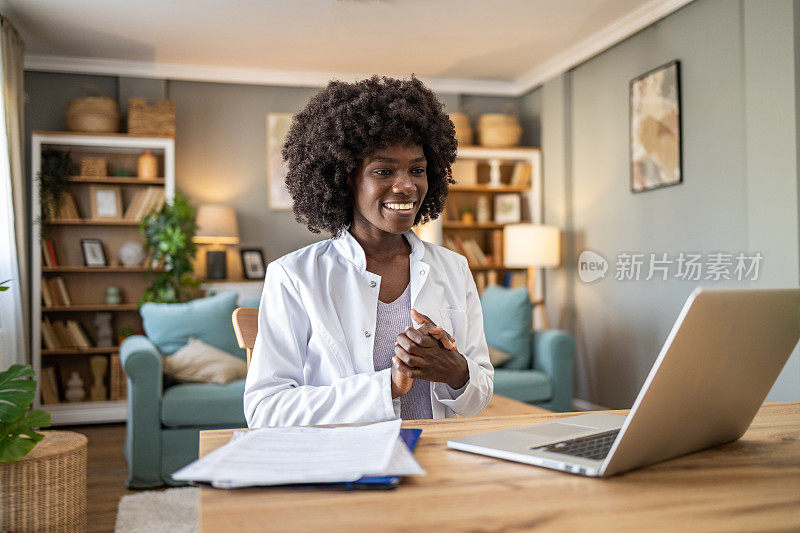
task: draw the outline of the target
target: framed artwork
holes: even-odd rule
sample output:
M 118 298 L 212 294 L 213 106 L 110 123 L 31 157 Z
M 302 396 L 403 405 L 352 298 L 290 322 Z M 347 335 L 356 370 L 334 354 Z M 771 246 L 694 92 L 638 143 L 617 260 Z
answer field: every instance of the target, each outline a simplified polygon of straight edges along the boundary
M 121 194 L 120 188 L 115 186 L 100 186 L 94 185 L 90 187 L 91 213 L 91 218 L 96 219 L 119 219 L 123 218 Z
M 252 248 L 250 249 L 241 249 L 241 254 L 244 278 L 249 279 L 263 279 L 265 276 L 265 262 L 263 252 L 260 248 Z
M 682 183 L 681 126 L 680 103 L 680 74 L 679 61 L 674 60 L 630 81 L 630 187 L 632 192 L 640 192 Z
M 107 266 L 106 259 L 102 242 L 98 239 L 81 239 L 81 245 L 84 263 L 85 266 L 90 267 L 102 267 Z
M 275 210 L 292 210 L 292 200 L 284 181 L 289 170 L 281 154 L 281 150 L 284 144 L 294 115 L 286 113 L 269 113 L 266 118 L 267 160 L 268 200 L 269 208 Z
M 497 223 L 517 223 L 521 221 L 521 199 L 520 194 L 512 193 L 506 194 L 496 194 L 494 199 L 495 203 L 494 208 L 494 221 Z

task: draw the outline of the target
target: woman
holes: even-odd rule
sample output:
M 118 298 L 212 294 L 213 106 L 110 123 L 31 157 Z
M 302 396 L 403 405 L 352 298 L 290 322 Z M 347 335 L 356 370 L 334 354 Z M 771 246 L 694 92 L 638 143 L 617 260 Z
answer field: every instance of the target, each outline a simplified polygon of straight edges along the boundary
M 288 164 L 287 182 L 296 218 L 313 232 L 329 231 L 334 237 L 308 246 L 269 263 L 259 311 L 259 328 L 245 386 L 244 407 L 249 427 L 371 422 L 401 417 L 405 419 L 434 418 L 477 415 L 489 402 L 493 388 L 493 370 L 489 362 L 477 289 L 463 256 L 420 240 L 410 228 L 437 217 L 443 210 L 456 149 L 453 126 L 435 95 L 417 79 L 405 80 L 375 77 L 355 83 L 331 82 L 294 119 L 282 153 Z

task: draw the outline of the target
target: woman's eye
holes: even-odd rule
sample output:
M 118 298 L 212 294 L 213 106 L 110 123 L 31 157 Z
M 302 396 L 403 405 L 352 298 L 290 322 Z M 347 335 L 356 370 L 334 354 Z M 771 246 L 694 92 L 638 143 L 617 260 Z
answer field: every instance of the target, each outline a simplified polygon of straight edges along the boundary
M 417 167 L 419 168 L 412 169 L 412 171 L 411 172 L 415 174 L 423 174 L 426 172 L 426 168 L 422 167 Z
M 378 174 L 383 176 L 387 176 L 391 174 L 392 172 L 392 170 L 388 169 L 376 169 L 374 172 Z

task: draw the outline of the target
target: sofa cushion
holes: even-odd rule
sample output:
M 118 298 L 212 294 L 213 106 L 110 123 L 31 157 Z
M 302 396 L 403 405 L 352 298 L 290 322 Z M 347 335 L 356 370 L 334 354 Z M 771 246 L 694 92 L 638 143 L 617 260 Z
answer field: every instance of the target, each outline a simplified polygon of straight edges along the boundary
M 205 383 L 190 383 L 176 385 L 167 389 L 162 397 L 161 412 L 162 425 L 173 427 L 211 426 L 242 427 L 246 426 L 243 407 L 244 380 L 238 380 L 225 385 Z
M 225 292 L 184 303 L 155 303 L 149 302 L 142 305 L 140 310 L 146 335 L 158 348 L 162 354 L 169 355 L 186 345 L 192 336 L 206 343 L 243 359 L 246 359 L 246 352 L 238 347 L 232 323 L 232 313 L 236 309 L 238 294 L 234 292 Z
M 192 337 L 185 346 L 179 349 L 172 355 L 163 357 L 163 367 L 165 375 L 179 382 L 189 382 L 225 384 L 246 378 L 247 369 L 245 361 L 239 358 Z
M 487 344 L 510 354 L 514 357 L 503 366 L 507 369 L 531 369 L 530 337 L 531 333 L 531 306 L 527 288 L 510 289 L 499 286 L 493 285 L 486 288 L 480 298 L 483 314 L 484 328 Z
M 553 387 L 551 379 L 541 371 L 533 370 L 520 370 L 496 369 L 494 376 L 494 393 L 521 401 L 531 403 L 529 402 L 548 400 L 553 396 Z

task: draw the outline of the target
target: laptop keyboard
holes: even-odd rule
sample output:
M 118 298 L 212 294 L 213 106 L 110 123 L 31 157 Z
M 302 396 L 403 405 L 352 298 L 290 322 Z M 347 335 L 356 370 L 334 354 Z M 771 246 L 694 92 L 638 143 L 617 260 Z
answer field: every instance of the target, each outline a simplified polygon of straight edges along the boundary
M 610 431 L 589 436 L 572 439 L 551 444 L 532 448 L 534 450 L 539 450 L 579 457 L 600 460 L 604 459 L 608 454 L 610 449 L 618 434 L 620 429 Z

